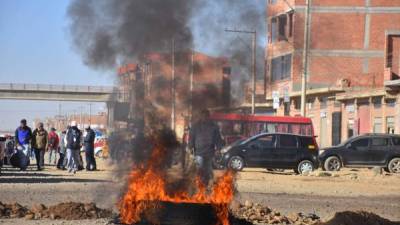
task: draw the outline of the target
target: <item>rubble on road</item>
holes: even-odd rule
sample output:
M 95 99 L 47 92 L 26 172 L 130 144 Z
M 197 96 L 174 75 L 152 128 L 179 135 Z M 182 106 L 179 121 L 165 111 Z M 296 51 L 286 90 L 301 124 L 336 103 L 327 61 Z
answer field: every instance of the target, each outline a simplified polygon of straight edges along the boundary
M 399 225 L 400 223 L 400 222 L 393 222 L 372 213 L 362 211 L 356 212 L 348 211 L 344 211 L 346 212 L 340 212 L 336 213 L 334 217 L 330 220 L 324 223 L 317 224 L 320 225 Z
M 0 218 L 13 218 L 38 219 L 55 219 L 72 220 L 93 219 L 106 218 L 110 217 L 113 213 L 109 210 L 103 209 L 98 208 L 94 203 L 78 203 L 74 202 L 62 203 L 52 206 L 48 207 L 42 204 L 33 205 L 31 208 L 25 207 L 17 203 L 9 204 L 5 204 L 0 201 Z
M 245 200 L 245 204 L 241 204 L 233 205 L 231 210 L 234 215 L 239 218 L 244 219 L 254 224 L 285 224 L 308 225 L 313 225 L 319 223 L 321 219 L 317 215 L 313 214 L 293 213 L 286 216 L 278 212 L 260 204 L 250 202 Z

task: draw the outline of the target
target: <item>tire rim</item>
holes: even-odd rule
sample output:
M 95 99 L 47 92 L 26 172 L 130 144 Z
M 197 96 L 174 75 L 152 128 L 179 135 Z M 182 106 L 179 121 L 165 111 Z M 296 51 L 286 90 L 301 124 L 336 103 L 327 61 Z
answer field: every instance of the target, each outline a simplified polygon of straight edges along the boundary
M 340 166 L 340 163 L 338 159 L 331 159 L 328 164 L 328 169 L 331 171 L 335 171 L 339 170 Z
M 300 173 L 311 172 L 313 169 L 313 165 L 309 162 L 305 162 L 301 164 L 300 167 Z
M 400 159 L 395 159 L 397 160 L 393 160 L 390 164 L 390 166 L 389 170 L 395 173 L 400 173 Z
M 237 158 L 233 158 L 231 161 L 231 168 L 239 170 L 241 167 L 242 169 L 242 166 L 243 164 L 241 159 Z

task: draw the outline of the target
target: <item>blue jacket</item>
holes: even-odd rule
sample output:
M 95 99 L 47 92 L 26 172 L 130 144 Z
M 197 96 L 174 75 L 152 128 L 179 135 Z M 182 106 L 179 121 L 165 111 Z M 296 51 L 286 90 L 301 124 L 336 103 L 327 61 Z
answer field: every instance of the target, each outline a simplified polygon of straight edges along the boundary
M 29 144 L 31 140 L 32 136 L 32 131 L 30 127 L 26 126 L 24 127 L 18 127 L 15 132 L 15 143 L 19 145 Z

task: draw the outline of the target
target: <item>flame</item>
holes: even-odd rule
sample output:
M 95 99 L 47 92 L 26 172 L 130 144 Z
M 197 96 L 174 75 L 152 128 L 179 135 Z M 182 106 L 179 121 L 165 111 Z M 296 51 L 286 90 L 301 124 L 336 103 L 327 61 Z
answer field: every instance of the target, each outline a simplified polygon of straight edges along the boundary
M 193 195 L 189 194 L 188 191 L 178 191 L 174 193 L 168 193 L 166 186 L 166 173 L 162 166 L 164 157 L 167 153 L 166 149 L 158 143 L 154 149 L 150 158 L 147 166 L 142 165 L 138 166 L 132 170 L 129 176 L 129 181 L 127 189 L 125 193 L 119 202 L 118 207 L 120 211 L 121 221 L 126 224 L 132 224 L 141 220 L 140 216 L 147 210 L 158 206 L 156 202 L 188 203 L 211 204 L 215 209 L 220 225 L 229 225 L 229 205 L 233 199 L 234 191 L 234 174 L 230 171 L 226 171 L 223 175 L 216 179 L 211 191 L 207 192 L 206 188 L 197 177 L 194 182 L 197 190 Z

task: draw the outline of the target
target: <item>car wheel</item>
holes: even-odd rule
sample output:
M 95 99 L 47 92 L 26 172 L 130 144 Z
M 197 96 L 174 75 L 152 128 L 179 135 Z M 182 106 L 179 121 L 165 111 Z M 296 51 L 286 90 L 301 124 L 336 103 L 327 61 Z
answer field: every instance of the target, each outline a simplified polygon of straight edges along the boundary
M 233 170 L 237 171 L 241 171 L 244 167 L 244 159 L 242 157 L 238 156 L 234 156 L 230 158 L 228 162 L 228 167 Z
M 103 153 L 102 150 L 99 150 L 96 154 L 97 157 L 102 158 L 103 157 Z
M 388 169 L 390 173 L 400 173 L 400 158 L 393 158 L 388 164 Z
M 325 160 L 324 165 L 324 169 L 327 171 L 339 171 L 341 167 L 341 162 L 339 158 L 335 156 L 330 156 L 332 157 L 329 157 Z
M 302 174 L 308 173 L 313 171 L 314 170 L 314 166 L 312 162 L 308 160 L 305 160 L 301 161 L 298 165 L 297 170 L 295 172 L 297 171 L 297 173 Z

